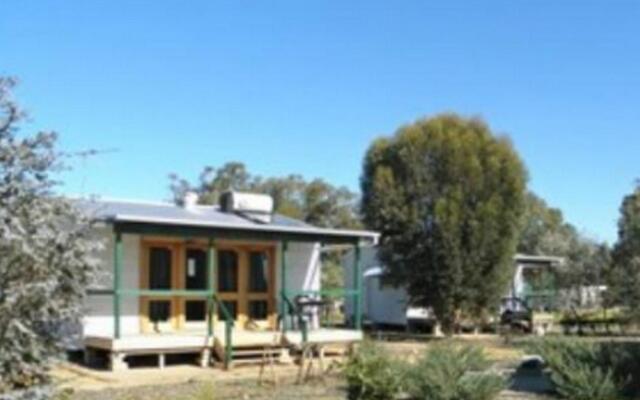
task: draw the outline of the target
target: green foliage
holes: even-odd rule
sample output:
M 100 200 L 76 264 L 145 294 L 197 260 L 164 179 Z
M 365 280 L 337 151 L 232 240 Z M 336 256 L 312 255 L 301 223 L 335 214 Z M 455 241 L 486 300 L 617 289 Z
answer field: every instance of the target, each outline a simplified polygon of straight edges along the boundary
M 640 394 L 640 345 L 636 343 L 610 342 L 606 343 L 593 343 L 571 339 L 547 339 L 531 341 L 527 345 L 531 353 L 539 354 L 545 361 L 551 373 L 551 378 L 558 393 L 564 398 L 572 400 L 611 400 Z
M 197 183 L 193 184 L 184 179 L 172 174 L 170 188 L 174 201 L 179 203 L 186 191 L 194 191 L 199 194 L 199 201 L 203 204 L 217 204 L 221 194 L 228 190 L 246 191 L 269 194 L 273 197 L 275 211 L 283 215 L 301 220 L 316 226 L 338 228 L 356 228 L 360 226 L 359 217 L 356 211 L 356 195 L 344 187 L 335 187 L 321 179 L 306 181 L 299 175 L 265 178 L 250 174 L 243 163 L 237 162 L 229 162 L 219 168 L 206 167 L 200 175 Z
M 42 132 L 30 137 L 18 137 L 19 123 L 24 116 L 10 96 L 15 81 L 0 78 L 0 221 L 0 338 L 0 397 L 9 392 L 26 394 L 15 397 L 26 396 L 34 399 L 48 396 L 42 386 L 48 383 L 48 368 L 51 361 L 61 355 L 63 342 L 69 335 L 63 329 L 79 321 L 82 301 L 88 285 L 95 278 L 98 260 L 93 256 L 102 244 L 91 237 L 90 222 L 78 214 L 71 203 L 55 195 L 52 174 L 61 169 L 55 149 L 56 137 L 54 133 Z
M 457 345 L 449 342 L 431 345 L 421 356 L 415 364 L 394 358 L 378 345 L 369 342 L 363 344 L 349 359 L 344 369 L 348 384 L 350 399 L 378 400 L 391 399 L 408 394 L 412 399 L 423 400 L 492 400 L 507 386 L 505 381 L 501 376 L 487 371 L 490 364 L 485 357 L 481 348 L 475 346 Z
M 528 192 L 525 198 L 525 209 L 522 228 L 519 238 L 517 249 L 519 253 L 535 255 L 552 255 L 563 256 L 569 253 L 572 241 L 576 240 L 578 235 L 576 228 L 565 221 L 561 210 L 548 206 L 546 202 L 534 193 Z
M 525 198 L 525 210 L 522 229 L 519 237 L 518 252 L 533 255 L 547 255 L 563 257 L 565 262 L 562 268 L 556 272 L 554 285 L 565 290 L 567 303 L 563 306 L 579 307 L 586 306 L 581 288 L 603 284 L 610 267 L 610 256 L 608 246 L 604 243 L 600 243 L 579 233 L 575 227 L 564 220 L 562 212 L 556 208 L 549 207 L 545 201 L 530 191 Z
M 481 348 L 474 346 L 457 346 L 450 344 L 440 344 L 429 347 L 409 374 L 409 392 L 414 399 L 435 400 L 490 400 L 496 398 L 506 385 L 504 378 L 497 374 L 485 372 L 489 365 Z
M 340 263 L 339 254 L 334 252 L 325 255 L 323 259 L 322 266 L 323 274 L 321 278 L 321 287 L 324 289 L 340 289 L 344 288 L 344 268 Z
M 366 225 L 370 228 L 382 232 L 379 255 L 382 263 L 388 267 L 388 280 L 391 284 L 406 287 L 413 303 L 420 306 L 432 307 L 447 332 L 462 315 L 479 315 L 495 307 L 505 290 L 511 275 L 512 263 L 523 213 L 526 178 L 525 167 L 508 139 L 495 136 L 483 121 L 444 114 L 403 127 L 391 138 L 378 139 L 370 147 L 365 157 L 361 183 L 363 195 L 362 209 Z
M 562 397 L 573 400 L 611 400 L 617 398 L 617 392 L 612 371 L 599 363 L 598 349 L 595 345 L 582 342 L 567 340 L 547 340 L 536 343 L 532 347 L 532 351 L 541 356 L 551 370 L 551 378 L 557 391 Z
M 625 197 L 620 208 L 620 216 L 618 224 L 618 239 L 613 251 L 613 268 L 609 278 L 609 285 L 613 301 L 617 304 L 624 306 L 628 311 L 629 316 L 636 321 L 640 321 L 640 181 L 634 191 Z
M 406 378 L 406 366 L 402 363 L 394 359 L 380 346 L 370 342 L 364 342 L 349 358 L 344 368 L 344 373 L 346 377 L 348 386 L 349 400 L 387 400 L 395 398 L 401 391 Z

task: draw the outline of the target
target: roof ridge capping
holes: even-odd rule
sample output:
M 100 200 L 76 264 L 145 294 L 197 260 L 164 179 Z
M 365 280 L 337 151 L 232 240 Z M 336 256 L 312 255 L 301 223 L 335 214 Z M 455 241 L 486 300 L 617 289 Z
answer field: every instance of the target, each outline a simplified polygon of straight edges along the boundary
M 88 196 L 76 195 L 71 195 L 67 197 L 74 201 L 97 202 L 127 203 L 131 204 L 144 205 L 164 206 L 171 207 L 176 206 L 174 202 L 159 200 L 153 200 L 137 199 L 120 197 L 110 196 L 101 196 L 101 195 L 86 197 Z
M 139 205 L 147 205 L 169 207 L 180 207 L 180 205 L 168 200 L 148 200 L 119 197 L 107 196 L 95 196 L 91 197 L 71 195 L 66 197 L 74 201 L 97 202 L 125 203 Z M 221 207 L 216 204 L 195 204 L 194 208 L 211 209 L 218 209 Z

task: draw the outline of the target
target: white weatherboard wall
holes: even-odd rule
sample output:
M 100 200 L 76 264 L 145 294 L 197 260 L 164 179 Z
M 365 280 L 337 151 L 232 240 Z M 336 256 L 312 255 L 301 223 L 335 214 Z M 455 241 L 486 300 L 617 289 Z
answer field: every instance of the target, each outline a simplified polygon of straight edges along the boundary
M 320 247 L 320 243 L 289 242 L 286 254 L 286 288 L 288 292 L 303 291 L 309 290 L 316 291 L 321 289 L 321 270 Z M 280 295 L 282 278 L 281 257 L 281 247 L 278 247 L 278 252 L 276 268 L 276 304 L 281 301 Z M 317 316 L 315 316 L 311 324 L 312 328 L 316 328 L 319 324 Z M 291 298 L 292 302 L 295 299 Z
M 86 308 L 85 315 L 83 321 L 83 330 L 84 336 L 113 336 L 114 330 L 113 307 L 113 296 L 109 294 L 89 295 L 85 304 Z M 140 239 L 138 235 L 124 234 L 122 238 L 123 242 L 123 264 L 122 285 L 124 289 L 134 289 L 139 287 L 139 259 Z M 113 290 L 113 281 L 114 253 L 113 247 L 114 241 L 111 229 L 100 230 L 100 235 L 105 239 L 105 248 L 101 255 L 102 260 L 100 282 L 96 289 L 107 290 Z M 121 314 L 120 327 L 122 335 L 131 335 L 140 333 L 139 308 L 139 302 L 136 297 L 124 296 L 121 299 Z
M 320 290 L 321 284 L 321 275 L 320 248 L 319 244 L 314 243 L 290 242 L 286 254 L 286 269 L 287 273 L 286 282 L 286 287 L 288 291 L 316 290 Z M 278 291 L 280 290 L 281 276 L 281 265 L 279 259 L 276 268 L 277 284 L 276 286 Z

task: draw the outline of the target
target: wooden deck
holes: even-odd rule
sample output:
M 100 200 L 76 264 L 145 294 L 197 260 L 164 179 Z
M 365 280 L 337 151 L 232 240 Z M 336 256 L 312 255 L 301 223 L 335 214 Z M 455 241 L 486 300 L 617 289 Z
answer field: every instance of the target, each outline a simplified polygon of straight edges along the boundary
M 321 329 L 312 330 L 308 332 L 307 342 L 317 344 L 347 344 L 362 341 L 363 339 L 363 331 L 344 329 L 335 329 L 323 328 Z M 284 339 L 285 343 L 295 346 L 300 346 L 302 343 L 302 332 L 297 331 L 286 332 Z
M 125 357 L 140 355 L 158 355 L 158 367 L 164 367 L 164 354 L 195 353 L 201 353 L 200 363 L 203 367 L 209 365 L 212 353 L 222 359 L 225 349 L 225 337 L 223 328 L 216 328 L 213 338 L 202 332 L 184 332 L 128 335 L 117 339 L 107 336 L 89 336 L 84 339 L 88 363 L 90 364 L 91 355 L 94 350 L 106 351 L 109 355 L 109 365 L 112 370 L 126 369 L 127 365 L 125 361 Z M 278 331 L 268 330 L 249 331 L 235 328 L 232 332 L 232 350 L 237 355 L 253 355 L 268 349 L 288 355 L 290 350 L 295 351 L 299 350 L 302 344 L 302 333 L 298 331 L 288 331 L 284 334 Z M 363 335 L 361 331 L 344 329 L 320 329 L 308 331 L 308 344 L 347 345 L 363 340 Z
M 124 336 L 118 339 L 107 337 L 89 336 L 84 339 L 85 348 L 87 347 L 117 352 L 140 353 L 150 353 L 154 351 L 167 351 L 174 350 L 178 352 L 182 350 L 190 350 L 199 351 L 206 347 L 210 347 L 214 344 L 214 339 L 206 335 L 196 334 L 168 334 L 144 334 L 129 336 Z
M 282 344 L 282 335 L 280 331 L 266 330 L 261 330 L 253 331 L 233 328 L 232 333 L 232 347 L 248 347 L 265 346 Z M 215 340 L 223 347 L 226 343 L 224 328 L 216 328 L 214 332 Z

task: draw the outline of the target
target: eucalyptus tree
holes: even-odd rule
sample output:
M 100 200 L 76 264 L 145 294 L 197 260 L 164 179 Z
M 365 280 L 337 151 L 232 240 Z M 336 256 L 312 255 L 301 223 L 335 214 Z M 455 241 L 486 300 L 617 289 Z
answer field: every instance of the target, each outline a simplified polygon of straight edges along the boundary
M 524 208 L 524 199 L 527 176 L 525 166 L 507 138 L 496 136 L 482 120 L 464 118 L 454 114 L 443 114 L 402 127 L 391 137 L 383 137 L 372 143 L 365 156 L 361 181 L 362 193 L 362 212 L 366 226 L 382 233 L 379 255 L 385 267 L 389 284 L 405 287 L 413 304 L 432 308 L 445 330 L 450 332 L 462 315 L 480 317 L 496 306 L 506 289 L 509 280 Z
M 613 299 L 616 303 L 624 306 L 636 320 L 640 320 L 640 180 L 631 194 L 625 196 L 620 207 L 620 217 L 618 223 L 618 239 L 613 250 L 613 266 L 609 284 Z

